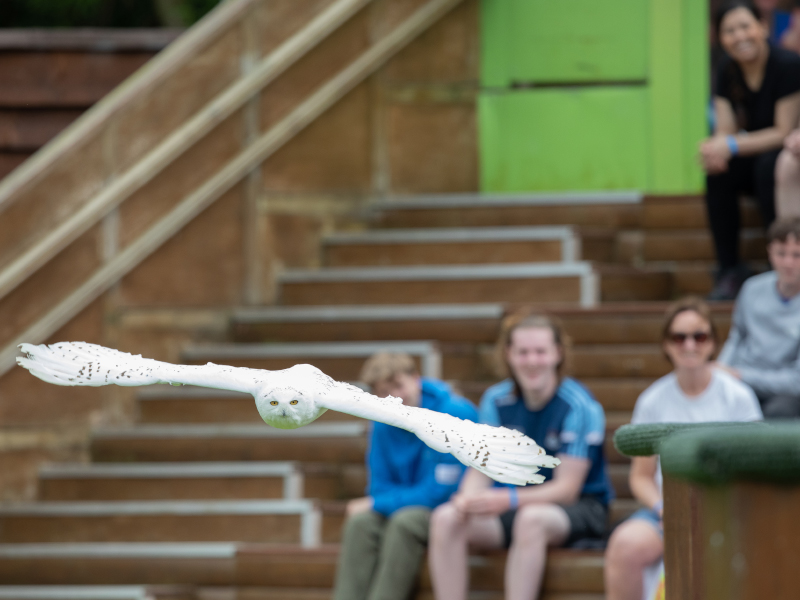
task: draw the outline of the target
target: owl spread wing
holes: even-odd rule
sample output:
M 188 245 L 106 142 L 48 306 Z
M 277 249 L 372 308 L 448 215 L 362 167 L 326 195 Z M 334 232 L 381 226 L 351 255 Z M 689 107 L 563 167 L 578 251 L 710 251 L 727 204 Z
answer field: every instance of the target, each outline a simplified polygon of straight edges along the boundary
M 325 385 L 321 385 L 315 400 L 317 404 L 329 409 L 388 424 L 410 431 L 435 450 L 453 455 L 462 463 L 475 469 L 500 482 L 518 485 L 544 482 L 544 477 L 536 472 L 541 468 L 552 468 L 560 464 L 559 459 L 550 456 L 530 438 L 515 430 L 475 423 L 423 408 L 405 406 L 399 398 L 379 398 L 351 385 L 334 381 L 321 373 L 328 381 Z
M 17 357 L 17 363 L 38 378 L 49 383 L 65 386 L 102 386 L 106 385 L 137 386 L 164 383 L 179 385 L 185 384 L 254 394 L 270 371 L 216 365 L 211 363 L 199 366 L 176 365 L 158 361 L 83 342 L 62 342 L 48 346 L 44 345 L 21 344 L 20 348 L 25 357 Z

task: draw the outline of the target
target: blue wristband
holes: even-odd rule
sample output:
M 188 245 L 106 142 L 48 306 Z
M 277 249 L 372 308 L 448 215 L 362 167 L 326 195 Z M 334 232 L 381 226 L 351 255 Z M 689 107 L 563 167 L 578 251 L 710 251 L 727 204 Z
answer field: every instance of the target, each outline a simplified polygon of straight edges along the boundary
M 509 509 L 512 510 L 518 508 L 519 504 L 518 494 L 516 487 L 509 487 Z
M 734 135 L 727 135 L 726 138 L 726 142 L 730 151 L 732 156 L 738 155 L 739 149 L 738 144 Z

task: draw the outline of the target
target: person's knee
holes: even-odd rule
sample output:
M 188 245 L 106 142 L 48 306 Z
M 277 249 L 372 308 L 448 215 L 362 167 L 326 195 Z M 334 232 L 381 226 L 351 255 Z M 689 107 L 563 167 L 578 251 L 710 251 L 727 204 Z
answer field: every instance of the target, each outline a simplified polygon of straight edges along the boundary
M 406 508 L 398 511 L 390 518 L 387 527 L 387 535 L 399 535 L 405 537 L 411 537 L 426 540 L 429 526 L 430 516 L 430 510 L 419 508 Z
M 785 185 L 791 182 L 796 181 L 800 178 L 800 162 L 794 154 L 784 149 L 780 154 L 776 162 L 775 169 L 775 180 L 777 185 Z
M 517 512 L 514 519 L 513 528 L 513 539 L 515 544 L 544 543 L 550 543 L 550 535 L 552 516 L 551 512 L 547 506 L 535 505 L 522 506 Z
M 616 528 L 610 537 L 606 551 L 606 561 L 609 566 L 622 567 L 642 566 L 652 561 L 652 556 L 658 553 L 659 549 L 654 547 L 652 536 L 642 530 L 638 523 L 626 522 Z
M 442 542 L 457 535 L 463 529 L 463 525 L 461 517 L 455 506 L 450 503 L 445 503 L 434 510 L 431 515 L 430 520 L 430 532 L 431 544 Z
M 348 516 L 345 522 L 345 532 L 352 535 L 353 534 L 357 535 L 366 534 L 372 531 L 376 528 L 378 520 L 382 518 L 379 514 L 372 511 L 364 511 Z

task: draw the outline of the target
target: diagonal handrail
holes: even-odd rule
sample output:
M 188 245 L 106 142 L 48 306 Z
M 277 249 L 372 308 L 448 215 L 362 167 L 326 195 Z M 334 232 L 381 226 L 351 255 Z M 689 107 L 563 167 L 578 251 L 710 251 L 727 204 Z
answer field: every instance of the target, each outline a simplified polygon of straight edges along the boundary
M 100 268 L 83 284 L 0 352 L 0 376 L 15 364 L 18 345 L 23 342 L 39 343 L 54 333 L 175 234 L 201 212 L 255 168 L 415 38 L 463 0 L 430 0 L 363 54 L 318 89 L 290 113 L 261 136 L 197 189 L 188 195 L 165 216 Z
M 4 297 L 122 202 L 151 180 L 240 107 L 372 0 L 338 0 L 261 61 L 252 72 L 221 93 L 138 162 L 59 224 L 34 246 L 0 272 L 0 298 Z

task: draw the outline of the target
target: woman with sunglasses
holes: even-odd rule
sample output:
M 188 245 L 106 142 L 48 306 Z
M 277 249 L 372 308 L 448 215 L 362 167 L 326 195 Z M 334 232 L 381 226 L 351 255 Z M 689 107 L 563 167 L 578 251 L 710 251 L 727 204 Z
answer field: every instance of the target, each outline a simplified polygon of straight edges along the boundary
M 761 420 L 762 416 L 757 398 L 750 388 L 728 373 L 715 367 L 712 358 L 717 348 L 717 336 L 707 303 L 695 298 L 686 298 L 675 303 L 668 309 L 662 335 L 662 349 L 673 366 L 673 371 L 655 382 L 640 395 L 634 408 L 632 423 L 735 421 Z M 614 530 L 606 551 L 605 576 L 607 600 L 641 600 L 643 596 L 643 578 L 645 569 L 659 563 L 663 555 L 662 498 L 662 479 L 657 456 L 633 458 L 629 478 L 630 487 L 634 497 L 645 506 Z

